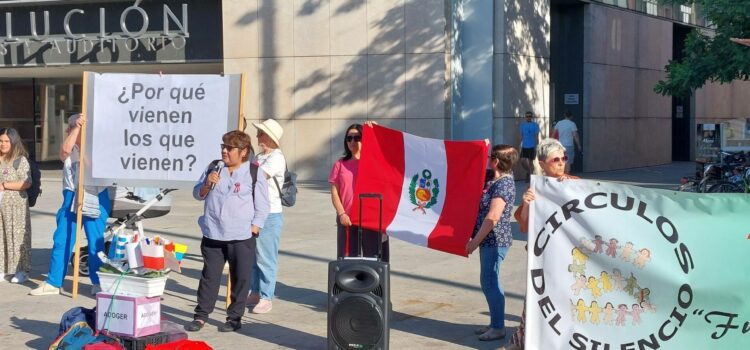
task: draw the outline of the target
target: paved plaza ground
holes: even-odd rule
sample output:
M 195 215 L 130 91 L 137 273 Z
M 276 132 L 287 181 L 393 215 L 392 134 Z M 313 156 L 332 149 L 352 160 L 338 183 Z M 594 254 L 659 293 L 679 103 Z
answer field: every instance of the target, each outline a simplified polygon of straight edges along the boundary
M 327 289 L 327 264 L 335 255 L 336 243 L 334 217 L 327 183 L 308 183 L 301 185 L 296 206 L 285 209 L 277 290 L 272 312 L 264 315 L 245 314 L 242 328 L 236 333 L 219 333 L 216 329 L 225 319 L 224 286 L 211 320 L 201 332 L 189 334 L 191 339 L 205 341 L 216 349 L 322 349 L 326 347 Z M 419 247 L 394 239 L 391 243 L 391 290 L 393 309 L 390 334 L 391 349 L 502 349 L 505 341 L 479 342 L 473 332 L 475 328 L 488 323 L 488 311 L 479 283 L 479 264 L 478 253 L 467 259 Z M 72 277 L 66 279 L 63 295 L 32 297 L 26 294 L 44 280 L 48 268 L 55 214 L 61 202 L 59 170 L 44 170 L 43 175 L 43 194 L 32 211 L 33 270 L 30 281 L 22 285 L 0 283 L 0 344 L 3 349 L 46 349 L 56 336 L 61 314 L 75 306 L 94 307 L 95 301 L 89 294 L 90 280 L 82 278 L 77 299 L 71 298 Z M 201 236 L 196 220 L 202 211 L 202 205 L 185 190 L 175 191 L 172 211 L 168 215 L 144 221 L 148 235 L 159 234 L 189 246 L 181 274 L 171 273 L 162 301 L 162 316 L 183 325 L 191 321 L 202 263 L 199 248 Z M 518 323 L 525 292 L 526 254 L 524 250 L 524 240 L 513 223 L 515 242 L 502 266 L 502 281 L 506 294 L 506 317 L 509 334 Z M 694 170 L 694 163 L 675 163 L 667 165 L 618 171 L 581 174 L 583 178 L 619 182 L 654 188 L 675 189 L 680 177 Z M 518 195 L 527 187 L 522 180 L 516 183 Z

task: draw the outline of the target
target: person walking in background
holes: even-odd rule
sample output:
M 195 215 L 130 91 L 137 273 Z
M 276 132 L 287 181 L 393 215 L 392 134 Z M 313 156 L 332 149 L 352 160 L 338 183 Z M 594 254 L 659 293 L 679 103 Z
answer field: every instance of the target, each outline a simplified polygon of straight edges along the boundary
M 12 283 L 24 283 L 28 278 L 31 266 L 31 228 L 30 215 L 27 196 L 25 191 L 31 186 L 31 173 L 26 151 L 19 133 L 14 128 L 1 128 L 0 133 L 0 236 L 1 241 L 0 246 L 0 282 L 5 282 L 8 277 Z
M 505 326 L 505 297 L 500 278 L 500 268 L 509 250 L 513 240 L 510 223 L 512 210 L 515 197 L 515 183 L 512 173 L 513 167 L 518 159 L 518 154 L 515 148 L 509 145 L 496 145 L 492 149 L 488 162 L 489 166 L 488 176 L 480 202 L 480 207 L 472 238 L 466 245 L 466 250 L 469 255 L 479 246 L 480 260 L 480 283 L 490 311 L 490 322 L 488 326 L 481 327 L 475 331 L 481 341 L 486 341 L 503 339 L 506 335 Z
M 358 227 L 352 225 L 351 219 L 348 214 L 354 201 L 353 195 L 358 173 L 359 162 L 362 145 L 362 124 L 351 124 L 346 131 L 344 141 L 344 156 L 334 164 L 328 179 L 331 186 L 331 198 L 333 206 L 337 214 L 337 258 L 357 255 L 359 242 L 357 233 Z M 362 242 L 363 256 L 372 257 L 378 252 L 378 246 L 374 237 L 378 233 L 370 230 L 363 229 Z M 389 243 L 388 236 L 384 235 L 380 239 L 382 251 L 382 261 L 389 262 Z
M 69 118 L 68 123 L 67 135 L 61 146 L 60 153 L 60 159 L 64 161 L 62 182 L 63 188 L 63 203 L 56 216 L 57 227 L 53 234 L 53 245 L 51 254 L 49 271 L 46 281 L 28 294 L 35 296 L 59 294 L 66 274 L 76 237 L 76 223 L 75 198 L 78 185 L 78 172 L 80 160 L 80 133 L 86 122 L 85 116 L 81 114 L 75 114 Z M 96 253 L 104 250 L 104 240 L 103 235 L 112 205 L 107 188 L 85 186 L 86 188 L 78 191 L 79 195 L 91 196 L 91 206 L 99 209 L 94 212 L 84 212 L 82 216 L 82 225 L 88 241 L 88 253 L 89 276 L 92 282 L 91 293 L 93 295 L 100 291 L 98 272 L 101 262 Z
M 186 330 L 192 332 L 199 331 L 206 323 L 210 314 L 214 309 L 220 286 L 224 266 L 228 261 L 231 280 L 231 296 L 227 310 L 226 322 L 217 328 L 221 332 L 232 332 L 241 328 L 241 319 L 245 311 L 245 303 L 250 286 L 251 271 L 255 263 L 256 249 L 256 238 L 260 233 L 270 209 L 267 177 L 258 172 L 258 167 L 247 161 L 253 152 L 250 136 L 241 131 L 236 130 L 223 134 L 221 148 L 221 160 L 224 166 L 217 162 L 207 168 L 193 189 L 193 198 L 204 202 L 204 214 L 197 220 L 203 236 L 201 242 L 201 252 L 204 263 L 197 293 L 197 304 L 192 322 L 185 326 Z
M 537 154 L 539 158 L 540 167 L 542 171 L 542 175 L 554 178 L 559 181 L 563 181 L 569 179 L 579 179 L 575 176 L 569 175 L 565 172 L 565 164 L 567 161 L 566 150 L 558 140 L 551 138 L 541 141 L 537 148 Z M 530 187 L 524 192 L 521 203 L 513 215 L 518 222 L 521 233 L 528 234 L 529 216 L 529 208 L 531 204 L 535 199 L 535 193 L 534 189 Z M 525 307 L 522 312 L 521 321 L 517 329 L 510 342 L 514 347 L 508 349 L 523 349 L 525 338 Z
M 540 126 L 533 120 L 534 116 L 530 110 L 525 113 L 525 121 L 520 124 L 520 134 L 521 164 L 525 171 L 527 172 L 526 181 L 529 182 L 530 176 L 533 170 L 533 162 L 536 157 L 535 148 L 540 140 Z
M 560 121 L 555 125 L 554 129 L 559 141 L 566 150 L 565 153 L 569 160 L 565 163 L 565 173 L 569 174 L 571 167 L 575 160 L 576 150 L 582 151 L 578 130 L 576 125 L 571 118 L 573 117 L 571 112 L 566 110 L 563 114 L 565 119 Z
M 281 197 L 281 186 L 284 181 L 284 174 L 286 170 L 286 161 L 282 152 L 279 148 L 279 141 L 283 134 L 283 129 L 279 123 L 272 119 L 268 119 L 262 123 L 252 123 L 257 130 L 257 136 L 260 153 L 254 157 L 253 163 L 257 164 L 264 173 L 268 183 L 268 192 L 270 204 L 270 212 L 264 223 L 263 229 L 258 235 L 256 241 L 256 258 L 252 269 L 250 291 L 247 301 L 248 306 L 252 306 L 252 313 L 261 314 L 270 312 L 272 308 L 272 300 L 274 296 L 278 266 L 278 254 L 281 231 L 283 226 L 283 221 Z

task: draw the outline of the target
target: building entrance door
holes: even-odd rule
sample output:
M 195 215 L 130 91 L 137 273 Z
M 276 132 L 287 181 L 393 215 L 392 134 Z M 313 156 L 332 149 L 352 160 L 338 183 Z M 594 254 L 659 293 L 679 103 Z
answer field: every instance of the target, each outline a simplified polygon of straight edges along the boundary
M 692 99 L 691 95 L 685 96 L 672 96 L 672 161 L 688 161 L 692 160 L 690 155 L 692 147 L 690 139 L 691 135 L 694 131 L 692 113 L 691 109 Z M 681 25 L 674 24 L 673 39 L 673 58 L 680 62 L 684 56 L 683 52 L 685 40 L 693 28 Z

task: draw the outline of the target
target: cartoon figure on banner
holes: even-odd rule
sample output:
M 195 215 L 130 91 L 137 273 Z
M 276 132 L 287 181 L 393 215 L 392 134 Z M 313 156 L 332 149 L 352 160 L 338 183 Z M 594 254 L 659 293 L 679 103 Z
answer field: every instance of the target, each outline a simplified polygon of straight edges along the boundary
M 612 291 L 613 287 L 610 279 L 609 276 L 606 271 L 602 271 L 600 274 L 600 281 L 602 284 L 602 289 L 604 293 L 608 293 Z
M 604 317 L 604 324 L 607 325 L 612 325 L 614 321 L 614 317 L 615 311 L 613 304 L 611 302 L 607 302 L 605 306 L 604 311 L 605 316 Z
M 568 271 L 574 273 L 581 275 L 585 274 L 585 270 L 586 266 L 585 264 L 577 264 L 573 263 L 575 264 L 570 264 L 568 267 Z
M 650 293 L 650 289 L 648 288 L 644 288 L 640 290 L 641 300 L 640 304 L 642 308 L 646 311 L 656 312 L 656 307 L 651 303 L 649 299 Z
M 606 255 L 610 256 L 615 259 L 617 255 L 618 241 L 616 238 L 611 238 L 609 241 L 608 247 L 606 253 Z
M 580 294 L 581 290 L 585 288 L 586 286 L 586 276 L 585 276 L 581 274 L 577 274 L 576 278 L 575 276 L 576 282 L 572 285 L 571 286 L 571 290 L 573 291 L 574 295 L 578 296 Z
M 625 326 L 625 319 L 628 313 L 627 306 L 626 304 L 620 304 L 618 307 L 617 313 L 617 317 L 616 322 L 615 321 L 616 326 Z
M 420 211 L 424 214 L 426 214 L 425 209 L 428 209 L 437 203 L 437 199 L 439 192 L 439 186 L 438 179 L 432 179 L 432 175 L 430 170 L 424 169 L 421 174 L 421 178 L 419 174 L 415 174 L 412 178 L 409 189 L 410 200 L 412 204 L 417 205 L 412 211 Z
M 631 273 L 630 277 L 628 277 L 626 281 L 626 285 L 624 289 L 625 292 L 633 296 L 637 296 L 640 289 L 640 287 L 637 283 L 637 278 Z
M 586 323 L 586 313 L 588 310 L 583 299 L 579 299 L 576 306 L 577 316 L 577 320 L 581 323 Z
M 602 310 L 598 305 L 597 301 L 592 301 L 589 307 L 590 317 L 590 322 L 595 325 L 599 325 L 600 323 L 600 315 Z
M 605 243 L 605 241 L 603 240 L 601 235 L 596 235 L 594 240 L 593 242 L 595 246 L 593 252 L 596 253 L 602 253 L 603 251 L 603 246 Z
M 631 242 L 627 242 L 624 247 L 621 253 L 620 257 L 623 261 L 628 262 L 632 261 L 631 260 L 631 256 L 634 252 L 633 243 Z
M 587 288 L 591 290 L 592 296 L 595 298 L 599 298 L 597 297 L 601 296 L 601 291 L 598 285 L 598 280 L 594 277 L 592 276 L 588 278 L 588 281 Z
M 634 260 L 633 264 L 638 267 L 642 269 L 645 265 L 651 258 L 651 254 L 649 249 L 643 248 L 638 252 L 637 256 Z
M 581 251 L 578 247 L 574 247 L 571 253 L 573 257 L 573 264 L 568 265 L 568 271 L 582 275 L 586 274 L 585 273 L 585 269 L 586 261 L 588 260 L 588 256 L 581 252 Z
M 581 245 L 580 244 L 581 251 L 589 252 L 593 252 L 595 248 L 595 244 L 591 241 L 586 238 L 582 238 L 580 239 Z
M 613 279 L 615 283 L 615 289 L 620 292 L 623 288 L 623 279 L 621 271 L 618 269 L 614 269 L 613 272 Z
M 643 311 L 638 303 L 632 305 L 632 309 L 631 313 L 632 317 L 632 325 L 637 325 L 641 323 L 640 315 Z
M 588 256 L 581 251 L 578 247 L 574 247 L 571 252 L 572 256 L 573 256 L 574 264 L 579 265 L 585 265 L 588 259 Z

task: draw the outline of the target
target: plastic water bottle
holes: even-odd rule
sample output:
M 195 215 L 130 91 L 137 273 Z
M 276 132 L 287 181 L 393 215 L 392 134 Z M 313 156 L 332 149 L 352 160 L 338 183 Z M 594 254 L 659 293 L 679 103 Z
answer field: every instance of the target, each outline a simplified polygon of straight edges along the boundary
M 128 236 L 122 235 L 117 235 L 115 241 L 115 248 L 114 255 L 111 259 L 115 261 L 122 260 L 126 260 L 126 246 L 128 242 Z

